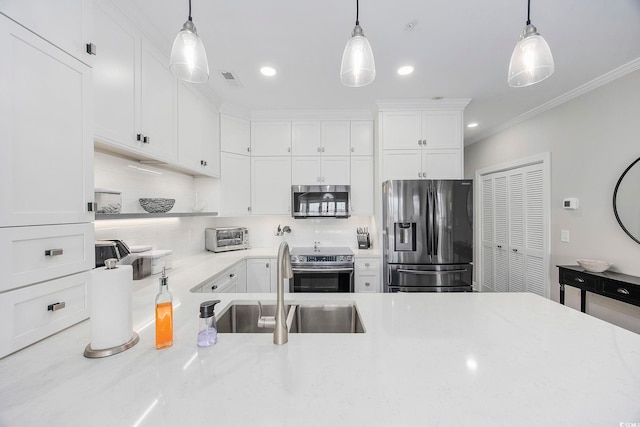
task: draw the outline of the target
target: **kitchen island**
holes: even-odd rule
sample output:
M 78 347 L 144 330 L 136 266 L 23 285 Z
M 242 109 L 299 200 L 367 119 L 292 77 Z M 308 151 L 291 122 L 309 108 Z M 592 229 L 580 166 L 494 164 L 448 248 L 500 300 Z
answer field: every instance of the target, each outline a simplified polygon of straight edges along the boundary
M 198 263 L 168 271 L 175 309 L 175 344 L 170 348 L 157 351 L 154 345 L 153 307 L 158 278 L 147 279 L 134 293 L 134 328 L 140 336 L 140 343 L 123 353 L 101 359 L 85 359 L 82 354 L 91 337 L 88 320 L 0 360 L 0 426 L 173 426 L 177 425 L 268 426 L 609 426 L 640 422 L 640 336 L 533 294 L 472 293 L 434 294 L 288 294 L 287 302 L 354 302 L 358 307 L 366 333 L 357 334 L 290 334 L 287 345 L 274 346 L 271 334 L 219 334 L 217 345 L 207 348 L 196 347 L 199 303 L 216 297 L 223 301 L 215 308 L 219 316 L 232 302 L 276 300 L 273 294 L 197 294 L 188 292 L 205 276 L 224 267 L 239 254 L 227 256 L 227 264 L 214 265 L 212 255 L 202 256 Z

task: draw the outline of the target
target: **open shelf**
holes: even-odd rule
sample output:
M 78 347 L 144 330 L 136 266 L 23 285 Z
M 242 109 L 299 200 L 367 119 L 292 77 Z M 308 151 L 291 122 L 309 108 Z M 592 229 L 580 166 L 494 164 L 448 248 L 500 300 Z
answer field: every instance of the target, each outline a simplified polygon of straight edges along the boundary
M 108 214 L 95 213 L 95 220 L 108 220 L 131 219 L 160 218 L 168 218 L 191 217 L 206 217 L 217 216 L 218 212 L 190 212 L 180 213 L 169 212 L 165 213 L 130 213 Z

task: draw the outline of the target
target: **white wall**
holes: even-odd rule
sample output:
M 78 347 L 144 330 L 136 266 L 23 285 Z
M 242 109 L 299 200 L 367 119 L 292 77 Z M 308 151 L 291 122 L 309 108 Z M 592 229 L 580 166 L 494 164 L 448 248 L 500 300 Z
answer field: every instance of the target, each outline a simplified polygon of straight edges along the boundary
M 476 170 L 545 152 L 551 152 L 551 226 L 550 295 L 553 300 L 559 301 L 558 270 L 555 265 L 575 265 L 576 258 L 587 258 L 607 260 L 614 263 L 614 271 L 640 276 L 640 246 L 625 234 L 616 221 L 612 207 L 613 190 L 619 177 L 628 165 L 640 156 L 640 142 L 638 124 L 640 116 L 640 71 L 636 71 L 539 115 L 465 148 L 465 178 L 473 178 Z M 640 333 L 640 308 L 588 293 L 587 302 L 587 313 L 636 332 Z M 566 287 L 566 304 L 579 310 L 580 296 L 578 289 Z M 562 199 L 576 196 L 581 204 L 578 210 L 566 210 L 562 208 Z M 560 230 L 570 230 L 570 243 L 560 243 Z

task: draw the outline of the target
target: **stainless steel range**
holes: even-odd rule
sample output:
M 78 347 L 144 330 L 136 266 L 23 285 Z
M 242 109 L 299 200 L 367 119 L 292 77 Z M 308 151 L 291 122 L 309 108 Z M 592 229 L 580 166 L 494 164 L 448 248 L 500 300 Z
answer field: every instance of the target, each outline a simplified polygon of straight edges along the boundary
M 300 247 L 291 249 L 291 262 L 293 273 L 293 279 L 289 281 L 290 285 L 290 292 L 353 292 L 354 255 L 351 249 L 347 247 Z

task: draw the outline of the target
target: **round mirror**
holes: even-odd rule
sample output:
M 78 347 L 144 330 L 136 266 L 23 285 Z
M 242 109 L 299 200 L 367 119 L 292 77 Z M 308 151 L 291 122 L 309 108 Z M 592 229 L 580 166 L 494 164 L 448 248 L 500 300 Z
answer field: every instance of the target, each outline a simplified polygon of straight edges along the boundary
M 616 218 L 623 230 L 636 242 L 640 244 L 640 158 L 638 158 L 623 172 L 616 185 L 613 197 L 613 207 Z

